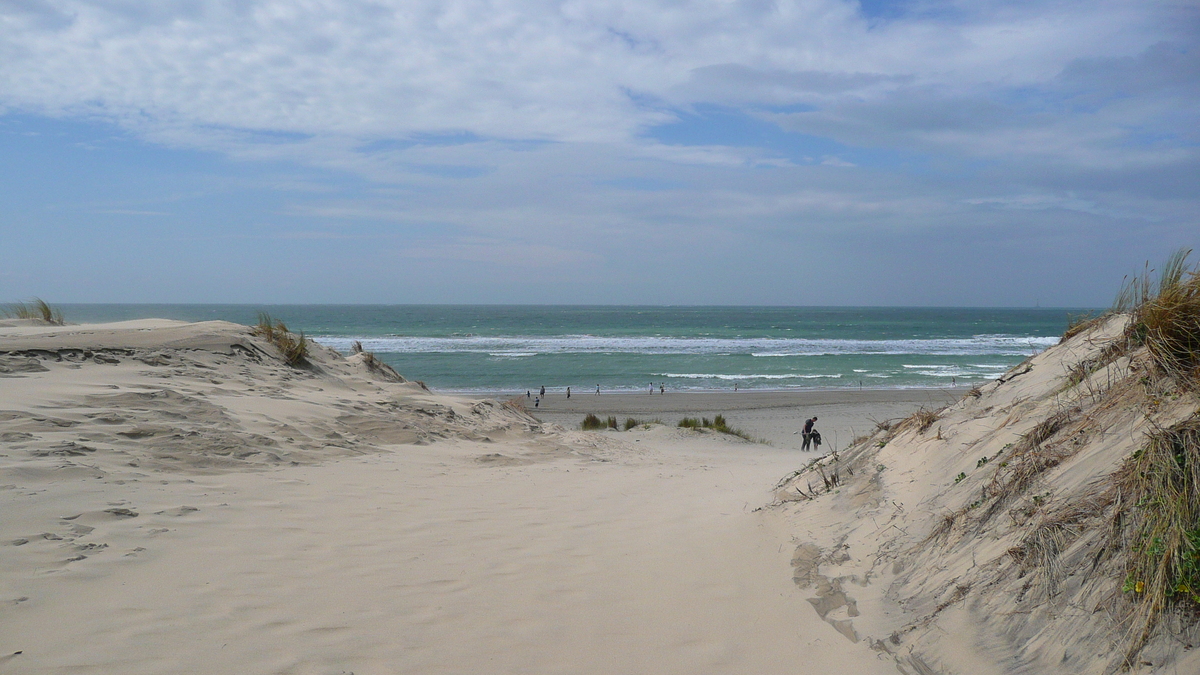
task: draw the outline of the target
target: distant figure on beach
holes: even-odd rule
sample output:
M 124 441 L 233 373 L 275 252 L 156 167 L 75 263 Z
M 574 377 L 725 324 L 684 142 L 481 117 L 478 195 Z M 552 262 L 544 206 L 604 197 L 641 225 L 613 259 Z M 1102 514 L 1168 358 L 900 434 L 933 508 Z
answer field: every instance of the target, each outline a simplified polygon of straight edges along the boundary
M 531 393 L 528 389 L 527 392 L 527 399 L 531 398 Z
M 539 407 L 540 401 L 540 397 L 535 397 L 534 399 L 535 409 Z
M 660 395 L 665 395 L 665 385 L 664 383 L 660 383 Z
M 735 382 L 735 394 L 738 390 L 738 384 L 739 383 Z
M 545 397 L 546 390 L 544 386 L 543 385 L 540 389 L 540 397 Z
M 956 386 L 956 377 L 952 376 L 952 387 Z
M 570 399 L 571 395 L 571 392 L 570 387 L 567 387 L 566 390 L 566 398 L 569 399 Z
M 596 395 L 600 395 L 600 386 L 598 383 L 596 386 Z
M 651 395 L 653 394 L 654 386 L 652 381 L 650 384 L 649 382 L 649 394 Z
M 807 420 L 803 428 L 802 436 L 803 440 L 802 445 L 802 450 L 807 450 L 812 442 L 814 433 L 813 428 L 817 419 L 816 415 L 814 417 Z

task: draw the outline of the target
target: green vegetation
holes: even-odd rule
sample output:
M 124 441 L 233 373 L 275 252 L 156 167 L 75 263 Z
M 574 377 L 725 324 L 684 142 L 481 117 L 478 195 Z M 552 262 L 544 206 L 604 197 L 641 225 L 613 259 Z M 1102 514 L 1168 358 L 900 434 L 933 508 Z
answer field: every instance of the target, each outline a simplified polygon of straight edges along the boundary
M 259 323 L 252 327 L 252 334 L 263 337 L 278 349 L 288 365 L 298 367 L 307 364 L 306 358 L 309 354 L 308 343 L 302 331 L 298 336 L 290 331 L 284 322 L 273 319 L 267 312 L 259 312 Z
M 679 421 L 677 426 L 681 428 L 699 429 L 701 428 L 714 430 L 719 432 L 737 436 L 746 440 L 756 441 L 742 430 L 728 426 L 727 422 L 722 414 L 717 414 L 712 420 L 705 418 L 685 417 Z
M 589 413 L 584 419 L 581 424 L 582 430 L 595 430 L 612 429 L 617 430 L 622 428 L 619 424 L 616 416 L 610 416 L 605 419 L 600 418 L 594 414 Z M 627 431 L 643 425 L 658 424 L 662 423 L 661 419 L 647 420 L 641 420 L 634 418 L 627 418 L 624 423 L 623 429 Z
M 3 312 L 5 316 L 18 319 L 28 319 L 41 320 L 54 325 L 64 325 L 65 321 L 60 310 L 49 305 L 40 298 L 34 298 L 28 302 L 18 302 L 10 304 Z
M 1127 576 L 1124 591 L 1135 594 L 1141 632 L 1134 637 L 1134 649 L 1140 649 L 1169 603 L 1185 603 L 1193 612 L 1200 608 L 1200 415 L 1150 435 L 1147 445 L 1130 457 L 1117 475 L 1117 483 L 1123 500 L 1133 506 L 1124 513 L 1125 531 L 1132 535 L 1128 541 Z

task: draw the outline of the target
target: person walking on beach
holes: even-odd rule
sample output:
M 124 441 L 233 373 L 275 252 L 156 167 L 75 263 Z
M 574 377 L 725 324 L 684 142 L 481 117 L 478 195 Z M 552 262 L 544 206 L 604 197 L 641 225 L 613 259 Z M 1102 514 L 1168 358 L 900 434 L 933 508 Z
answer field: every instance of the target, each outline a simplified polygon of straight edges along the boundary
M 654 387 L 653 382 L 649 383 L 649 394 L 652 395 Z
M 543 385 L 540 389 L 540 397 L 544 398 L 545 396 L 546 390 L 544 386 Z
M 660 383 L 659 387 L 660 389 L 660 395 L 665 395 L 665 383 Z
M 818 417 L 815 416 L 807 420 L 803 428 L 802 436 L 803 440 L 802 445 L 802 450 L 808 450 L 812 440 L 813 428 Z
M 596 395 L 600 395 L 600 386 L 598 383 L 596 386 Z
M 566 398 L 569 399 L 570 399 L 571 395 L 571 391 L 569 385 L 566 389 Z
M 534 399 L 535 409 L 539 407 L 540 403 L 540 397 L 535 397 Z
M 531 398 L 531 393 L 528 389 L 527 392 L 527 399 Z

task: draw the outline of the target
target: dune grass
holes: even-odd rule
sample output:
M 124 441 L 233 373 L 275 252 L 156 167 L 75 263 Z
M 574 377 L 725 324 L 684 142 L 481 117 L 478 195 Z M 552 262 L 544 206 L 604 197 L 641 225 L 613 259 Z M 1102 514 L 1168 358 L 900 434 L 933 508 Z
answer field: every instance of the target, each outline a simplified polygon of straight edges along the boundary
M 1127 575 L 1123 590 L 1134 597 L 1137 607 L 1131 655 L 1144 645 L 1164 611 L 1171 605 L 1184 605 L 1191 613 L 1200 610 L 1200 414 L 1176 425 L 1153 433 L 1144 447 L 1130 457 L 1117 475 L 1117 486 L 1125 503 L 1130 505 L 1121 515 L 1128 538 Z
M 722 413 L 717 415 L 712 419 L 707 418 L 685 417 L 678 422 L 677 426 L 681 428 L 700 429 L 711 429 L 723 433 L 736 436 L 750 441 L 761 442 L 753 438 L 743 431 L 739 429 L 728 426 L 727 422 Z
M 925 408 L 921 408 L 895 426 L 893 433 L 897 433 L 903 430 L 911 428 L 915 429 L 919 433 L 925 433 L 940 417 L 940 411 L 930 410 Z
M 28 302 L 18 302 L 8 305 L 4 310 L 4 315 L 12 318 L 41 320 L 54 325 L 64 325 L 65 321 L 60 310 L 51 306 L 41 299 L 36 297 Z
M 617 418 L 614 416 L 610 416 L 605 419 L 600 418 L 594 414 L 588 413 L 580 425 L 583 430 L 592 430 L 619 429 Z
M 1145 273 L 1125 282 L 1114 306 L 1114 310 L 1131 313 L 1132 317 L 1126 336 L 1133 346 L 1145 347 L 1157 367 L 1184 388 L 1200 390 L 1200 266 L 1189 268 L 1187 261 L 1191 253 L 1191 249 L 1181 249 L 1168 258 L 1156 281 L 1152 280 L 1154 271 L 1147 266 Z
M 259 322 L 251 328 L 253 334 L 263 337 L 278 349 L 287 364 L 294 367 L 299 367 L 307 364 L 307 357 L 309 353 L 308 343 L 303 333 L 295 334 L 291 332 L 283 321 L 275 319 L 265 312 L 260 312 L 258 316 Z

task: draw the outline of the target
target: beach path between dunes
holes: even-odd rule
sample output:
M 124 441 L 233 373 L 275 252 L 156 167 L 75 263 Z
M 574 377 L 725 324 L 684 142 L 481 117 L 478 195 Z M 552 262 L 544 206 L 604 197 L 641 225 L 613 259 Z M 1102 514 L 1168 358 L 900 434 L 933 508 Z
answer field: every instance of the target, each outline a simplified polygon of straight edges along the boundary
M 817 616 L 791 578 L 793 544 L 777 514 L 753 510 L 770 499 L 769 486 L 798 464 L 797 453 L 721 439 L 682 439 L 676 429 L 622 433 L 619 445 L 601 441 L 587 452 L 521 453 L 505 444 L 451 441 L 275 471 L 173 476 L 122 485 L 124 498 L 141 512 L 137 518 L 93 519 L 91 540 L 108 545 L 88 558 L 65 564 L 6 572 L 5 592 L 28 598 L 13 607 L 6 594 L 3 646 L 7 651 L 0 673 L 694 673 L 896 672 L 862 645 L 853 645 Z M 108 509 L 106 491 L 97 481 L 61 498 L 54 508 L 95 513 Z

